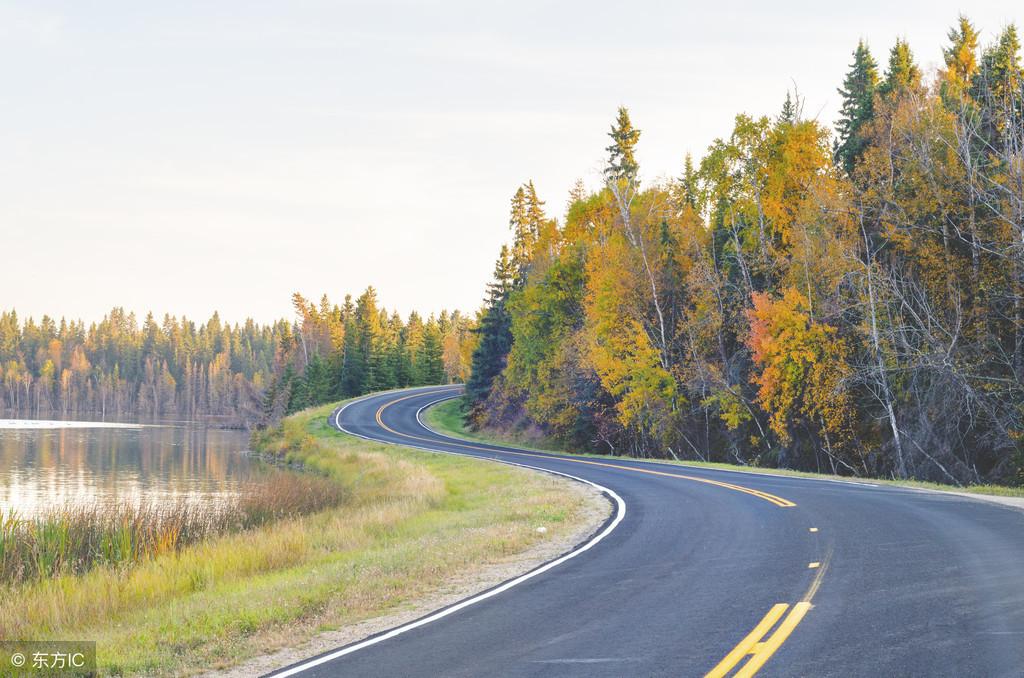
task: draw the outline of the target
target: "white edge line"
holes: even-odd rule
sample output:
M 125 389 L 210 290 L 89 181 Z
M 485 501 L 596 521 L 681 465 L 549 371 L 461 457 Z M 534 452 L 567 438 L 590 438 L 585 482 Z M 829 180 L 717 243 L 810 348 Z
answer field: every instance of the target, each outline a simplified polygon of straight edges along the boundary
M 365 398 L 346 403 L 334 413 L 335 427 L 346 434 L 374 442 L 399 445 L 433 453 L 469 457 L 534 470 L 565 477 L 592 486 L 614 499 L 617 510 L 616 515 L 605 528 L 586 542 L 569 552 L 535 569 L 474 597 L 469 598 L 421 619 L 395 628 L 385 633 L 311 660 L 281 672 L 268 674 L 276 678 L 286 678 L 392 638 L 448 616 L 465 608 L 493 597 L 529 580 L 593 548 L 617 527 L 626 514 L 626 504 L 619 495 L 609 488 L 573 475 L 524 464 L 460 453 L 442 451 L 401 443 L 390 443 L 351 432 L 340 426 L 340 413 L 350 405 L 370 398 Z M 421 410 L 441 400 L 426 404 L 417 411 L 417 422 L 423 425 L 419 418 Z

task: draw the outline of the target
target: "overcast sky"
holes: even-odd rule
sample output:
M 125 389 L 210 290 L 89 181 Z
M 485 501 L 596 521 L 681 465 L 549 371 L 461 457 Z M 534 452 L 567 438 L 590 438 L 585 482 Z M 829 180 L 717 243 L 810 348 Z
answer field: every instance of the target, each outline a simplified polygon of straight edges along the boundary
M 858 38 L 865 37 L 881 64 L 897 36 L 908 38 L 920 64 L 936 66 L 950 26 L 964 8 L 989 42 L 1007 22 L 1024 20 L 1019 2 L 957 4 L 947 2 L 747 3 L 701 2 L 309 2 L 46 2 L 0 2 L 0 308 L 97 320 L 112 306 L 205 318 L 216 308 L 226 320 L 290 318 L 290 293 L 337 298 L 373 283 L 385 305 L 400 310 L 476 309 L 507 231 L 508 200 L 518 184 L 532 178 L 552 214 L 562 217 L 568 189 L 577 178 L 596 188 L 616 107 L 626 104 L 642 134 L 638 155 L 644 179 L 678 174 L 687 150 L 699 157 L 713 138 L 728 135 L 735 113 L 775 114 L 794 82 L 806 99 L 805 114 L 832 125 L 840 85 Z

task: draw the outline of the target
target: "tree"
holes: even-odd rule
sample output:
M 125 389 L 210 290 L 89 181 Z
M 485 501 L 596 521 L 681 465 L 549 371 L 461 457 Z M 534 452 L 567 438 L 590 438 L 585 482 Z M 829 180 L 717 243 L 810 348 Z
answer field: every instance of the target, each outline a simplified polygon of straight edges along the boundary
M 878 87 L 878 91 L 881 96 L 888 98 L 900 95 L 905 92 L 919 89 L 921 84 L 921 74 L 920 70 L 914 61 L 912 53 L 907 42 L 899 38 L 891 50 L 888 65 L 884 80 Z
M 944 101 L 955 110 L 967 96 L 978 67 L 977 56 L 979 34 L 973 25 L 965 16 L 961 15 L 956 27 L 950 29 L 948 36 L 950 45 L 942 50 L 945 67 L 941 74 L 941 93 Z
M 760 369 L 752 375 L 752 380 L 759 386 L 758 397 L 760 404 L 771 414 L 770 421 L 773 430 L 785 445 L 792 444 L 795 430 L 803 429 L 821 433 L 826 442 L 825 448 L 830 458 L 845 463 L 837 452 L 851 442 L 850 412 L 853 406 L 843 384 L 850 371 L 846 361 L 846 343 L 837 336 L 836 328 L 812 320 L 809 311 L 809 299 L 793 288 L 786 288 L 780 299 L 775 300 L 763 293 L 755 293 L 752 307 L 747 313 L 751 325 L 748 340 L 754 364 Z
M 511 199 L 509 227 L 513 235 L 513 241 L 511 253 L 512 265 L 515 268 L 518 280 L 524 280 L 528 268 L 530 255 L 536 236 L 530 224 L 527 209 L 526 191 L 524 186 L 519 186 Z
M 874 112 L 874 96 L 878 83 L 877 65 L 864 41 L 860 41 L 854 53 L 854 59 L 843 85 L 838 91 L 842 98 L 840 113 L 840 119 L 836 124 L 838 135 L 835 151 L 836 157 L 847 173 L 851 174 L 866 145 L 863 129 L 872 120 Z
M 605 149 L 609 154 L 608 162 L 604 171 L 605 179 L 610 183 L 627 185 L 632 186 L 636 184 L 639 167 L 635 157 L 635 148 L 640 136 L 641 132 L 633 127 L 626 107 L 619 107 L 616 121 L 608 134 L 613 143 Z
M 431 385 L 444 383 L 445 379 L 442 338 L 440 329 L 437 319 L 432 315 L 424 327 L 423 340 L 419 350 L 418 362 L 421 366 L 422 374 L 422 383 Z
M 475 406 L 482 404 L 490 394 L 495 378 L 503 371 L 512 341 L 509 314 L 507 308 L 508 297 L 514 286 L 515 272 L 508 248 L 503 245 L 495 268 L 493 280 L 488 286 L 486 302 L 477 331 L 479 342 L 473 353 L 471 373 L 466 386 L 466 393 L 471 403 Z
M 699 190 L 697 174 L 696 170 L 694 166 L 691 154 L 687 153 L 684 159 L 684 166 L 683 173 L 676 188 L 676 201 L 677 209 L 682 210 L 688 208 L 693 210 L 697 210 L 699 205 Z

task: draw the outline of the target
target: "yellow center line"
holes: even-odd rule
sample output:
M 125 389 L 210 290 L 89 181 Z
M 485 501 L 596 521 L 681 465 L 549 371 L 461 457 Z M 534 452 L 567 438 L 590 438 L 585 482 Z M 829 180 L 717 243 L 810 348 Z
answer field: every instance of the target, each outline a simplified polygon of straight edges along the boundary
M 758 651 L 761 638 L 771 629 L 787 610 L 789 606 L 783 602 L 773 606 L 753 630 L 708 673 L 704 678 L 723 678 L 745 657 L 753 652 Z
M 622 470 L 632 472 L 687 480 L 716 486 L 751 495 L 769 502 L 777 506 L 786 508 L 797 506 L 794 502 L 772 494 L 743 486 L 705 478 L 633 467 L 591 460 L 575 459 L 507 450 L 503 449 L 499 450 L 446 440 L 444 444 L 466 449 L 537 458 L 555 458 L 561 461 Z M 383 422 L 382 417 L 384 410 L 393 405 L 405 400 L 422 395 L 417 393 L 392 400 L 381 406 L 376 413 L 376 421 L 381 428 L 393 434 L 410 439 L 436 443 L 438 441 L 434 439 L 402 433 L 391 428 Z
M 784 603 L 775 604 L 753 630 L 708 674 L 705 678 L 722 678 L 735 668 L 738 663 L 749 656 L 749 660 L 735 673 L 735 678 L 750 678 L 761 668 L 790 635 L 811 607 L 810 601 L 820 584 L 828 565 L 828 556 L 803 600 L 792 607 Z M 668 477 L 704 483 L 748 494 L 762 499 L 780 507 L 795 507 L 796 503 L 775 495 L 739 485 L 698 477 L 595 461 L 483 447 L 445 439 L 445 445 L 487 452 L 538 458 L 553 458 L 567 462 L 617 469 L 637 473 Z M 414 440 L 437 443 L 436 439 L 403 433 L 395 430 L 384 423 L 383 414 L 388 407 L 408 399 L 422 395 L 418 393 L 404 396 L 388 402 L 379 407 L 375 415 L 376 422 L 383 429 L 395 435 Z M 770 637 L 762 640 L 783 616 L 789 609 L 789 613 Z
M 800 622 L 811 607 L 810 602 L 802 601 L 789 608 L 788 604 L 783 603 L 775 604 L 757 625 L 722 661 L 706 674 L 705 678 L 725 678 L 748 654 L 751 658 L 734 674 L 734 678 L 751 678 L 781 646 Z M 771 636 L 764 640 L 761 640 L 775 625 L 788 609 L 789 613 Z
M 797 626 L 810 608 L 811 604 L 807 602 L 797 602 L 775 632 L 754 651 L 749 661 L 735 674 L 734 678 L 751 678 L 768 660 L 783 643 Z

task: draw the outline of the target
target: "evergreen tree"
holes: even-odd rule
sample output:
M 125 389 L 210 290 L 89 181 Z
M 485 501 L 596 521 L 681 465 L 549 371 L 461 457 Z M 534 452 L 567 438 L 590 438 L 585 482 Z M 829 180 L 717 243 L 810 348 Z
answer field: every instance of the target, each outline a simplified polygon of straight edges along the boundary
M 423 378 L 423 383 L 431 385 L 444 383 L 445 379 L 444 371 L 442 338 L 438 322 L 432 316 L 425 327 L 418 361 L 421 366 Z
M 874 114 L 874 96 L 878 83 L 877 65 L 865 43 L 860 41 L 854 53 L 854 60 L 839 92 L 843 100 L 840 119 L 837 123 L 838 139 L 835 150 L 836 157 L 848 174 L 852 173 L 859 158 L 867 144 L 867 140 L 863 132 L 865 125 L 870 122 Z
M 286 413 L 291 414 L 302 410 L 312 405 L 309 395 L 306 379 L 304 374 L 293 375 L 289 378 L 290 386 Z
M 488 285 L 488 294 L 484 311 L 478 328 L 479 342 L 472 356 L 471 374 L 466 386 L 466 392 L 469 399 L 474 405 L 482 403 L 490 393 L 494 379 L 504 368 L 512 340 L 510 317 L 507 308 L 508 297 L 513 287 L 515 274 L 508 248 L 503 245 L 495 269 L 493 282 Z
M 619 107 L 616 123 L 612 127 L 608 135 L 614 142 L 605 149 L 609 154 L 608 164 L 604 171 L 606 180 L 611 183 L 635 186 L 637 182 L 638 166 L 635 156 L 635 147 L 639 139 L 641 131 L 634 128 L 631 122 L 628 111 L 625 107 Z
M 1024 115 L 1024 71 L 1020 64 L 1020 42 L 1015 25 L 1011 24 L 1004 29 L 996 43 L 984 51 L 979 72 L 973 81 L 972 95 L 981 108 L 981 122 L 982 134 L 993 149 L 1003 149 L 1008 142 L 1003 135 L 1015 129 Z
M 962 15 L 958 19 L 958 25 L 950 30 L 948 36 L 951 45 L 943 50 L 945 69 L 942 73 L 941 93 L 944 101 L 951 109 L 956 110 L 961 102 L 968 94 L 973 79 L 978 69 L 977 56 L 979 33 L 967 18 Z
M 517 270 L 517 278 L 525 278 L 527 268 L 535 240 L 535 234 L 531 228 L 529 220 L 527 198 L 525 186 L 520 186 L 516 191 L 511 200 L 509 226 L 513 236 L 513 242 L 511 255 L 513 267 Z
M 567 211 L 572 208 L 573 205 L 586 199 L 587 193 L 583 180 L 578 178 L 570 189 L 566 207 Z
M 898 38 L 891 51 L 888 66 L 885 77 L 878 90 L 883 97 L 890 98 L 905 92 L 919 88 L 921 83 L 921 74 L 920 70 L 914 61 L 908 42 Z
M 688 207 L 695 210 L 698 208 L 698 200 L 699 190 L 697 173 L 694 166 L 691 154 L 687 153 L 684 160 L 684 166 L 683 173 L 676 188 L 676 200 L 678 209 L 682 210 Z
M 304 374 L 306 397 L 310 406 L 326 403 L 331 399 L 329 373 L 323 360 L 318 354 L 314 354 Z
M 785 100 L 778 119 L 778 124 L 793 124 L 797 119 L 798 115 L 796 102 L 792 98 L 791 94 L 787 91 Z

